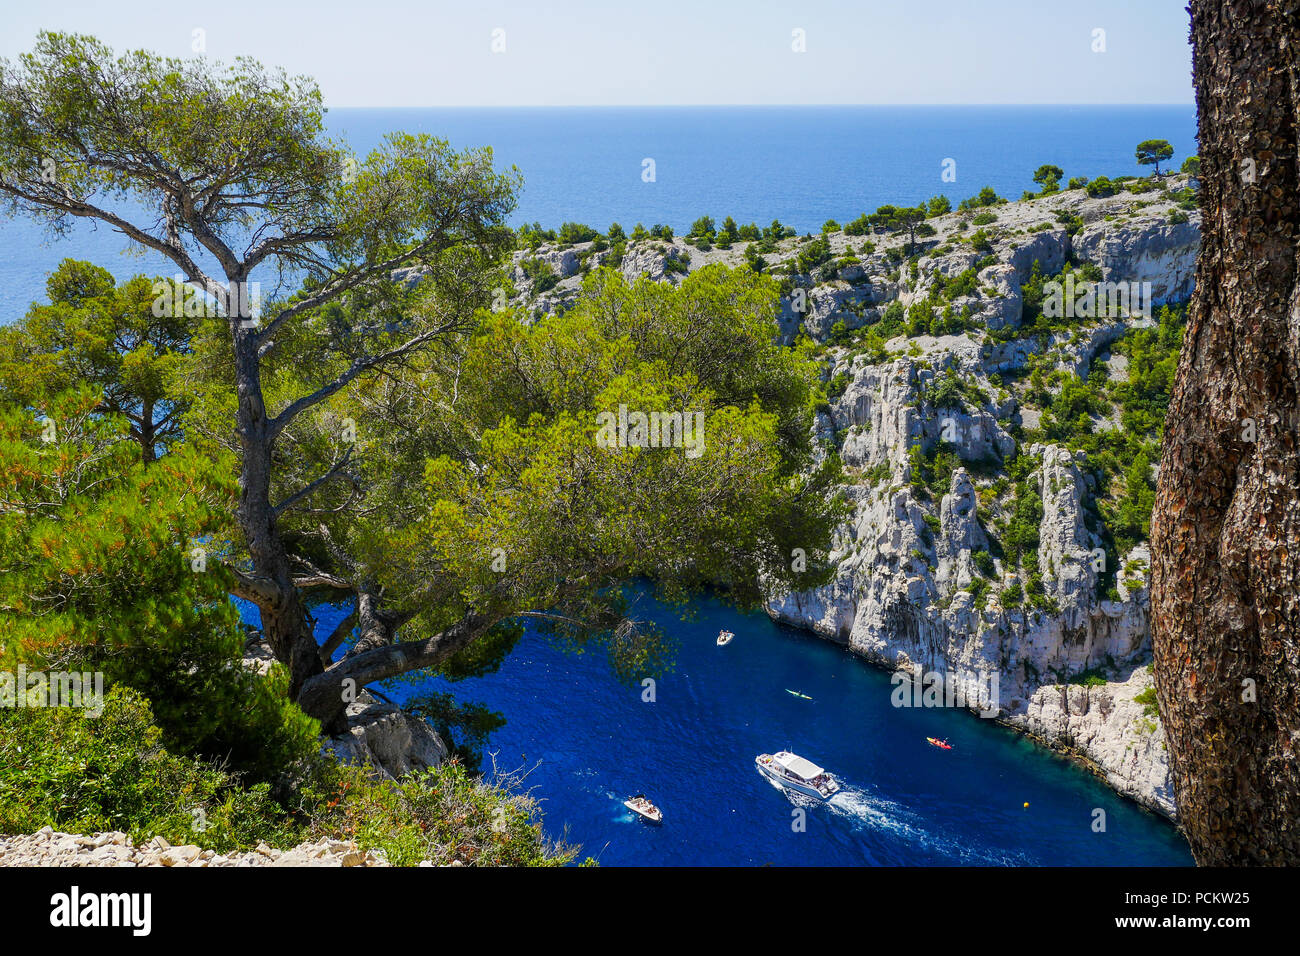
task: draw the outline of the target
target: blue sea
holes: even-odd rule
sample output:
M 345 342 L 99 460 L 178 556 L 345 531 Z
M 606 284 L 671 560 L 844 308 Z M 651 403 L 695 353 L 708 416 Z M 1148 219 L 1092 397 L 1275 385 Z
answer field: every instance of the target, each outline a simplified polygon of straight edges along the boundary
M 446 691 L 501 713 L 508 722 L 490 737 L 482 768 L 526 773 L 524 786 L 539 802 L 547 835 L 581 845 L 582 855 L 608 865 L 1192 866 L 1187 844 L 1171 824 L 1118 795 L 1080 766 L 995 723 L 957 709 L 894 707 L 891 677 L 830 642 L 701 596 L 686 622 L 642 592 L 635 612 L 660 624 L 676 645 L 672 669 L 655 680 L 653 695 L 616 679 L 601 647 L 575 654 L 529 629 L 497 672 L 455 683 L 437 678 L 387 687 L 387 694 L 399 703 L 426 691 Z M 778 788 L 759 774 L 754 758 L 781 749 L 792 750 L 835 773 L 844 789 L 825 804 Z M 646 794 L 665 813 L 663 826 L 646 826 L 622 804 L 636 792 Z M 318 610 L 318 635 L 330 634 L 342 610 Z M 737 635 L 725 648 L 715 644 L 722 627 Z M 937 750 L 925 738 L 947 739 L 953 750 Z M 256 622 L 256 609 L 244 604 L 245 619 Z
M 681 234 L 701 215 L 767 224 L 776 219 L 803 232 L 817 230 L 829 218 L 842 223 L 886 203 L 914 204 L 942 192 L 955 203 L 989 185 L 1010 199 L 1035 186 L 1032 173 L 1044 162 L 1062 166 L 1068 177 L 1146 173 L 1133 156 L 1138 141 L 1163 137 L 1175 147 L 1174 167 L 1196 150 L 1193 106 L 1129 106 L 827 107 L 751 107 L 408 109 L 335 109 L 327 114 L 328 131 L 363 156 L 388 131 L 428 132 L 460 147 L 492 145 L 498 167 L 517 166 L 525 181 L 512 224 L 538 221 L 551 229 L 566 221 L 584 222 L 603 231 L 611 222 L 671 225 Z M 126 240 L 105 226 L 78 222 L 71 237 L 51 243 L 43 227 L 27 221 L 0 221 L 0 323 L 11 321 L 44 295 L 44 279 L 63 257 L 88 258 L 123 278 L 134 274 L 173 275 L 176 268 L 155 254 L 128 253 Z M 955 182 L 942 180 L 945 160 L 954 161 Z M 643 181 L 646 160 L 653 160 L 654 182 Z
M 679 641 L 674 671 L 659 678 L 653 704 L 614 678 L 601 651 L 570 655 L 530 631 L 496 673 L 464 683 L 425 682 L 501 712 L 508 722 L 488 743 L 501 769 L 525 768 L 549 834 L 581 844 L 584 853 L 607 865 L 755 864 L 808 865 L 1190 865 L 1188 847 L 1171 825 L 1121 798 L 1084 770 L 1015 733 L 963 712 L 894 708 L 889 678 L 826 641 L 774 624 L 761 615 L 742 616 L 703 596 L 685 624 L 652 603 L 646 607 Z M 1073 176 L 1138 174 L 1133 147 L 1144 138 L 1167 138 L 1176 150 L 1174 165 L 1196 150 L 1192 107 L 1065 107 L 872 107 L 333 110 L 328 115 L 329 130 L 363 154 L 389 129 L 435 133 L 458 146 L 493 145 L 499 165 L 517 165 L 526 180 L 513 223 L 665 224 L 683 232 L 700 215 L 817 230 L 827 218 L 843 222 L 884 203 L 915 203 L 942 192 L 955 202 L 988 186 L 1017 199 L 1039 164 L 1054 163 Z M 152 255 L 126 255 L 124 239 L 106 228 L 79 224 L 71 237 L 49 245 L 39 225 L 0 221 L 0 322 L 10 322 L 43 295 L 45 277 L 64 256 L 90 259 L 122 278 L 138 273 L 172 275 L 175 268 Z M 792 749 L 838 774 L 845 789 L 827 805 L 796 802 L 758 775 L 753 757 L 779 749 Z M 621 801 L 641 790 L 665 811 L 662 828 L 644 826 Z M 738 634 L 726 649 L 713 642 L 723 626 Z M 945 159 L 955 160 L 956 182 L 941 180 Z M 951 752 L 930 747 L 926 736 L 948 738 Z M 654 160 L 654 182 L 642 180 L 645 159 Z M 1105 810 L 1105 832 L 1094 831 L 1097 809 Z M 326 634 L 335 622 L 327 615 L 318 623 Z

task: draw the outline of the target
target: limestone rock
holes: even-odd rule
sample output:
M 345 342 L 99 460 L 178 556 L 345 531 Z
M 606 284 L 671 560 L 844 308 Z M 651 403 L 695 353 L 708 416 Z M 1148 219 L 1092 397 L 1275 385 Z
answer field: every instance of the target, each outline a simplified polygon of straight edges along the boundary
M 448 747 L 424 719 L 406 714 L 396 705 L 380 702 L 367 692 L 362 692 L 358 699 L 347 707 L 348 733 L 324 741 L 324 747 L 342 762 L 370 765 L 380 777 L 397 779 L 412 771 L 439 766 L 449 757 Z

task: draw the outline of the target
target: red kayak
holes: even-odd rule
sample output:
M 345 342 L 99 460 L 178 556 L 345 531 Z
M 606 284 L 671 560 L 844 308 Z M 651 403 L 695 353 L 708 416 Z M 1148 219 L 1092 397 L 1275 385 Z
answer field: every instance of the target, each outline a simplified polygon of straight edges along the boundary
M 952 746 L 945 741 L 930 737 L 926 737 L 927 741 L 932 745 L 941 749 L 951 750 Z

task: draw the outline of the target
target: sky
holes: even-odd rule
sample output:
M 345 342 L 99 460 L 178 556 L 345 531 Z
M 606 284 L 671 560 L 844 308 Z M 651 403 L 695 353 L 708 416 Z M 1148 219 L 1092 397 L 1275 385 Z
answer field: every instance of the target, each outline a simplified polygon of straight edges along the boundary
M 328 107 L 826 104 L 1192 103 L 1191 61 L 1185 0 L 652 0 L 487 0 L 483 2 L 430 0 L 223 0 L 214 3 L 177 0 L 0 0 L 0 57 L 12 58 L 30 48 L 40 29 L 89 32 L 118 50 L 144 48 L 171 56 L 193 56 L 198 46 L 207 57 L 226 61 L 243 54 L 317 79 Z

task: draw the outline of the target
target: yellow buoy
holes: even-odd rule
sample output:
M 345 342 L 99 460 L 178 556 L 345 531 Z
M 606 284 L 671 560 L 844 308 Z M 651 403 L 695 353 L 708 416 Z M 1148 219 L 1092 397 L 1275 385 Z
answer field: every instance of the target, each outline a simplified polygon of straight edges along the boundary
M 1029 802 L 1025 802 L 1023 805 L 1023 807 L 1027 809 L 1030 805 Z

